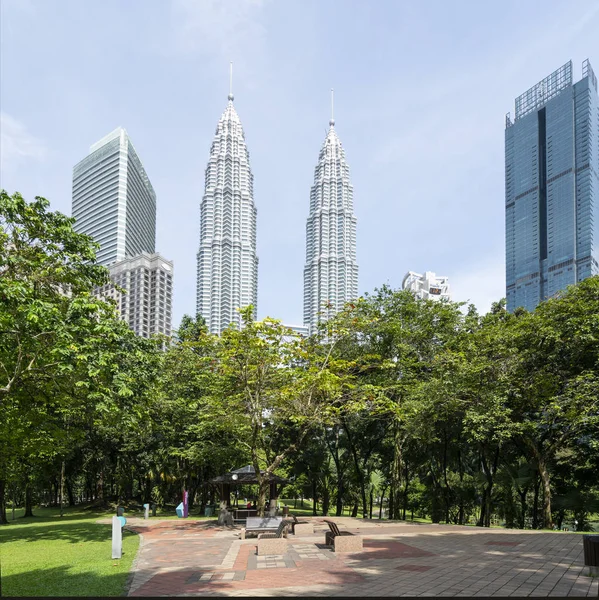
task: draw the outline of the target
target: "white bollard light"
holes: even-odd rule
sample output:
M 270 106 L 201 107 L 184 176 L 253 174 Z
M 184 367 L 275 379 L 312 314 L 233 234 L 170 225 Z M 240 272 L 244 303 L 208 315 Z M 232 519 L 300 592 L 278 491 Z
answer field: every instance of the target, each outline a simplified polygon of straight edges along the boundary
M 120 518 L 115 515 L 112 519 L 112 559 L 120 559 L 122 556 L 122 522 Z

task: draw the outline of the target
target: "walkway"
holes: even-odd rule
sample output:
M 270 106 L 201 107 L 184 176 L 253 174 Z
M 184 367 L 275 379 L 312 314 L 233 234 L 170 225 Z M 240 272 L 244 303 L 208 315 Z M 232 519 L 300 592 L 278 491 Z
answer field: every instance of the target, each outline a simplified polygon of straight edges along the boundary
M 582 536 L 574 534 L 433 525 L 392 523 L 343 518 L 333 518 L 344 528 L 364 536 L 364 550 L 356 554 L 336 554 L 324 545 L 325 524 L 319 519 L 313 519 L 316 535 L 294 539 L 290 534 L 286 554 L 274 557 L 257 557 L 255 539 L 238 540 L 238 531 L 217 527 L 213 521 L 185 521 L 131 520 L 131 528 L 141 533 L 142 540 L 130 580 L 129 596 L 193 595 L 212 596 L 484 596 L 597 596 L 599 581 L 583 575 Z

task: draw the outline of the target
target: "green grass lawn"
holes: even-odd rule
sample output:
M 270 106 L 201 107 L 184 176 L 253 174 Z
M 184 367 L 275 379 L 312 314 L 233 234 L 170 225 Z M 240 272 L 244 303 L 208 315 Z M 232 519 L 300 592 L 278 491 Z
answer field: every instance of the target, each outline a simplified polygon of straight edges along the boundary
M 96 525 L 96 519 L 110 517 L 112 513 L 84 511 L 80 509 L 65 510 L 65 515 L 60 518 L 58 509 L 36 509 L 33 518 L 11 520 L 12 512 L 7 510 L 10 525 L 0 526 L 0 566 L 1 582 L 0 595 L 7 596 L 115 596 L 124 595 L 124 586 L 139 545 L 139 535 L 127 531 L 123 531 L 123 557 L 119 560 L 111 560 L 111 525 Z M 16 510 L 17 517 L 23 514 L 23 510 Z

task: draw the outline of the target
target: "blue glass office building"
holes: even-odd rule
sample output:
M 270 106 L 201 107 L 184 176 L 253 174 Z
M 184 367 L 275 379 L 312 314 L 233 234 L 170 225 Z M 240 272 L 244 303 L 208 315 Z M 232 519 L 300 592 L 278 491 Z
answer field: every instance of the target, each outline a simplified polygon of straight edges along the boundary
M 599 273 L 599 102 L 596 77 L 588 60 L 583 63 L 583 77 L 573 85 L 571 60 L 516 99 L 515 118 L 506 117 L 505 143 L 506 243 L 506 285 L 507 307 L 510 312 L 520 306 L 532 311 L 542 301 L 553 296 L 567 286 Z

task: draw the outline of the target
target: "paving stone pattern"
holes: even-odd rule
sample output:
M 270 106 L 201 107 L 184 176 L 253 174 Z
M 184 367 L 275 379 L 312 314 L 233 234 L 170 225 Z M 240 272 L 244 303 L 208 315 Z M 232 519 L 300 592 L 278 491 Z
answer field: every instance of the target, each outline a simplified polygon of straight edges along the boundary
M 343 528 L 364 537 L 364 551 L 352 554 L 337 554 L 324 544 L 326 526 L 320 518 L 311 519 L 315 527 L 314 535 L 299 537 L 289 536 L 286 554 L 274 556 L 257 556 L 256 540 L 239 540 L 239 530 L 219 527 L 213 521 L 133 521 L 129 526 L 141 534 L 140 548 L 134 564 L 128 592 L 130 596 L 479 596 L 549 597 L 554 596 L 597 597 L 599 581 L 583 574 L 582 537 L 575 534 L 384 522 L 344 518 L 333 518 Z

